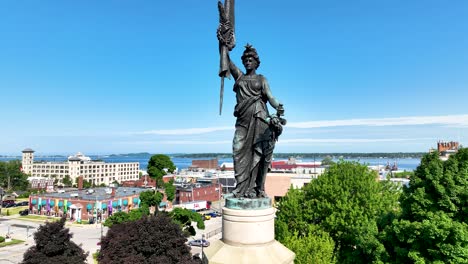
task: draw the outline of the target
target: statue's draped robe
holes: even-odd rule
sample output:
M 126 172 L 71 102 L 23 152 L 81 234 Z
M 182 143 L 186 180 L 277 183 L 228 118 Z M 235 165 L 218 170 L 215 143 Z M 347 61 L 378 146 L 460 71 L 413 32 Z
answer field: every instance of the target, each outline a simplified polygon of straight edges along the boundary
M 237 104 L 233 115 L 237 117 L 236 124 L 236 128 L 233 143 L 233 156 L 235 176 L 237 183 L 236 187 L 233 193 L 238 196 L 255 195 L 264 191 L 264 184 L 266 175 L 272 156 L 274 144 L 269 126 L 266 119 L 269 115 L 266 103 L 268 99 L 264 91 L 269 88 L 266 79 L 261 75 L 248 76 L 243 74 L 240 70 L 236 68 L 236 72 L 232 76 L 238 76 L 234 86 L 234 91 L 236 94 Z

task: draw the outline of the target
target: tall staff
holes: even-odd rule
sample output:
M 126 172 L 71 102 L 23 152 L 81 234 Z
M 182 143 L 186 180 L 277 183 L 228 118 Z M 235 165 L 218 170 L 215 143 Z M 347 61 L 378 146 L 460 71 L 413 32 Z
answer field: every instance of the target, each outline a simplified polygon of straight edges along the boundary
M 235 0 L 225 0 L 224 6 L 219 0 L 218 2 L 218 6 L 220 17 L 220 21 L 219 26 L 217 32 L 217 36 L 219 41 L 220 63 L 219 76 L 221 77 L 220 98 L 220 103 L 219 114 L 222 115 L 222 110 L 224 90 L 224 77 L 230 77 L 229 64 L 228 54 L 235 46 L 235 32 L 234 27 L 235 23 L 234 14 L 234 4 Z

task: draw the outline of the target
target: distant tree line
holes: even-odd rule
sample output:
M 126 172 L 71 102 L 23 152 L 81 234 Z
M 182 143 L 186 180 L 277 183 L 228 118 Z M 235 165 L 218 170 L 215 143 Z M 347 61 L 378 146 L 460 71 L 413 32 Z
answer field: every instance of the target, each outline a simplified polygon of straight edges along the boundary
M 286 159 L 290 157 L 313 159 L 315 158 L 318 161 L 327 157 L 331 157 L 335 159 L 341 159 L 339 158 L 347 159 L 370 158 L 400 159 L 403 158 L 420 158 L 426 153 L 422 152 L 396 152 L 392 153 L 382 152 L 374 153 L 275 153 L 274 156 L 275 158 Z M 192 153 L 190 154 L 171 154 L 172 157 L 181 158 L 191 158 L 195 159 L 202 158 L 232 158 L 232 153 Z

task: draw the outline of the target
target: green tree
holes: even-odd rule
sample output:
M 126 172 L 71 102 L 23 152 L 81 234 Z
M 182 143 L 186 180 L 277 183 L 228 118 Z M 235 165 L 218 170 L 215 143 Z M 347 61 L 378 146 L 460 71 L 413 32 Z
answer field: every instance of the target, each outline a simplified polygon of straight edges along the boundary
M 175 199 L 176 187 L 174 185 L 174 181 L 172 178 L 170 181 L 164 184 L 165 189 L 165 193 L 167 200 L 171 202 Z
M 141 219 L 144 215 L 149 215 L 149 212 L 147 207 L 144 206 L 137 209 L 132 210 L 128 213 L 124 212 L 118 212 L 113 214 L 109 217 L 108 217 L 104 223 L 104 226 L 110 227 L 116 224 L 119 224 L 127 222 L 134 221 Z
M 468 149 L 462 148 L 457 154 L 453 155 L 445 162 L 440 160 L 437 152 L 426 154 L 410 180 L 409 188 L 405 188 L 401 200 L 402 213 L 399 219 L 393 221 L 392 225 L 386 228 L 386 236 L 389 255 L 389 262 L 398 263 L 468 263 L 468 226 L 466 222 L 468 215 Z
M 162 213 L 156 216 L 144 217 L 136 221 L 132 221 L 121 224 L 113 225 L 102 240 L 101 245 L 101 250 L 98 258 L 99 264 L 116 263 L 143 263 L 141 264 L 151 263 L 186 264 L 199 263 L 199 261 L 193 260 L 190 251 L 190 247 L 185 244 L 187 240 L 179 226 L 173 222 L 166 214 Z
M 197 233 L 192 225 L 192 221 L 197 223 L 197 228 L 200 229 L 205 229 L 205 226 L 202 218 L 200 214 L 187 209 L 179 208 L 174 208 L 169 214 L 169 215 L 176 223 L 180 225 L 186 236 L 190 236 L 189 235 L 193 236 Z
M 72 186 L 72 181 L 69 175 L 65 175 L 63 179 L 62 180 L 62 184 L 65 186 Z
M 395 215 L 398 208 L 398 194 L 397 187 L 387 182 L 378 182 L 376 173 L 370 170 L 364 165 L 354 162 L 340 161 L 332 166 L 321 176 L 300 190 L 291 190 L 278 207 L 276 228 L 278 232 L 277 237 L 285 242 L 291 236 L 308 237 L 310 229 L 314 230 L 318 228 L 330 236 L 334 240 L 333 259 L 339 263 L 369 263 L 378 262 L 386 254 L 385 249 L 380 237 L 380 233 Z
M 83 188 L 87 189 L 92 187 L 92 185 L 93 185 L 91 181 L 83 180 Z
M 166 176 L 166 171 L 171 173 L 175 171 L 176 168 L 169 156 L 161 154 L 157 154 L 152 156 L 148 162 L 147 171 L 149 176 L 154 179 L 156 180 L 156 187 L 161 186 L 163 185 L 162 178 L 165 174 Z
M 40 226 L 38 230 L 34 235 L 35 245 L 31 246 L 24 254 L 22 264 L 40 264 L 44 263 L 59 264 L 65 263 L 78 264 L 86 263 L 87 253 L 79 246 L 69 239 L 73 238 L 68 228 L 64 228 L 66 220 L 64 216 L 60 221 L 49 222 Z
M 6 188 L 10 187 L 10 190 L 26 190 L 29 186 L 29 182 L 27 179 L 29 175 L 22 173 L 21 168 L 21 163 L 18 159 L 6 162 L 0 162 L 0 187 Z
M 299 264 L 308 264 L 312 263 L 317 264 L 330 264 L 335 263 L 333 257 L 334 243 L 333 239 L 329 235 L 329 234 L 321 230 L 316 226 L 310 225 L 306 236 L 300 235 L 298 231 L 295 231 L 291 236 L 287 236 L 281 243 L 287 247 L 294 252 L 295 252 L 296 256 L 294 263 Z
M 150 190 L 142 192 L 140 194 L 141 205 L 148 207 L 154 206 L 155 208 L 155 212 L 157 211 L 160 204 L 163 198 L 163 194 L 161 192 Z
M 321 162 L 322 165 L 332 165 L 336 163 L 334 162 L 332 157 L 330 156 L 326 156 Z

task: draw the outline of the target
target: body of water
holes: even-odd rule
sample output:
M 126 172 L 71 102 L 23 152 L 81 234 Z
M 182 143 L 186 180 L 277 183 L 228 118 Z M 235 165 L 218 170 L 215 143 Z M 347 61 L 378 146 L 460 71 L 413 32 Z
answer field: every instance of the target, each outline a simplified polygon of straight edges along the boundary
M 420 163 L 420 158 L 414 158 L 391 159 L 381 158 L 361 158 L 359 159 L 344 159 L 346 160 L 355 161 L 372 166 L 389 164 L 392 165 L 396 162 L 399 170 L 413 171 Z M 136 155 L 128 156 L 120 155 L 116 156 L 112 155 L 108 156 L 103 156 L 89 155 L 94 160 L 101 160 L 107 163 L 126 162 L 140 162 L 140 169 L 146 170 L 150 156 L 146 155 Z M 171 157 L 172 161 L 179 170 L 188 168 L 192 163 L 193 158 L 187 158 Z M 67 157 L 59 156 L 61 157 L 53 156 L 36 156 L 35 161 L 63 162 L 67 160 Z M 21 160 L 20 156 L 15 157 L 0 157 L 0 161 L 7 161 L 16 159 Z M 228 158 L 218 159 L 220 165 L 224 162 L 232 162 L 232 159 Z M 302 159 L 303 162 L 312 162 L 314 159 Z M 210 159 L 209 157 L 204 159 Z

